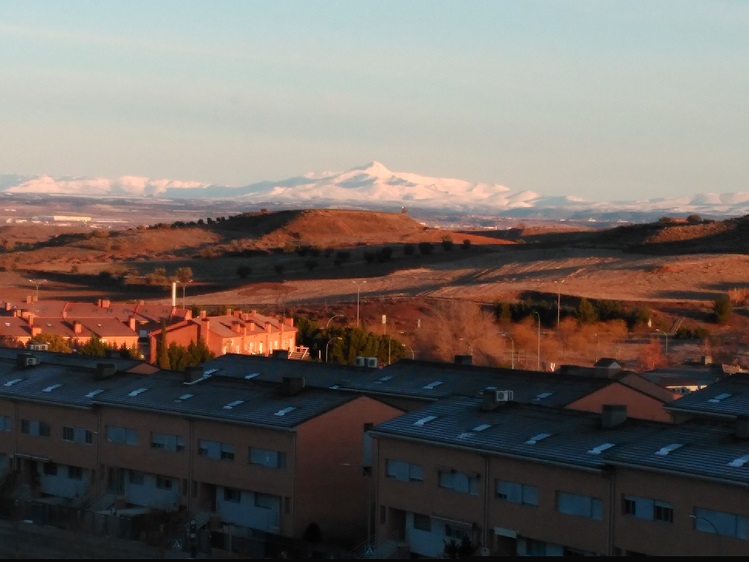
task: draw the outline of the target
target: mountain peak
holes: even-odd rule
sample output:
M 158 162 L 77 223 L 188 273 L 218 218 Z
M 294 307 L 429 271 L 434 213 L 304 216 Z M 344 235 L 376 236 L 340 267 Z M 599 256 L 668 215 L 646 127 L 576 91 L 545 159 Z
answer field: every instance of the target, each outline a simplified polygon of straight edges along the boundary
M 370 175 L 381 177 L 387 177 L 392 176 L 393 172 L 389 170 L 386 166 L 381 163 L 377 161 L 372 161 L 366 164 L 352 168 L 349 171 L 365 172 Z

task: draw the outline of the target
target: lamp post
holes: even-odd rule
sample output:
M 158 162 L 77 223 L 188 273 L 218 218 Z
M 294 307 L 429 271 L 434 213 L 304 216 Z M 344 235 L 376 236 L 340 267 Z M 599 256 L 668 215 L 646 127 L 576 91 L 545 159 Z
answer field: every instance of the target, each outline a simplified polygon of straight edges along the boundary
M 511 369 L 513 369 L 514 371 L 515 365 L 515 356 L 514 341 L 512 337 L 507 333 L 502 332 L 504 333 L 500 333 L 500 335 L 508 338 L 511 342 Z
M 662 331 L 659 329 L 654 330 L 658 333 L 662 333 L 665 337 L 665 353 L 666 361 L 668 361 L 668 332 Z
M 538 320 L 537 337 L 537 370 L 541 371 L 540 366 L 540 331 L 541 323 L 540 314 L 535 310 L 531 313 L 536 315 Z
M 360 300 L 360 285 L 365 284 L 366 284 L 366 280 L 359 281 L 353 280 L 352 279 L 352 283 L 354 283 L 357 287 L 357 328 L 359 328 L 360 324 L 360 316 L 359 314 L 360 308 L 359 304 Z
M 181 281 L 177 280 L 177 283 L 181 286 L 182 290 L 182 308 L 185 309 L 185 303 L 186 285 L 192 282 L 191 278 L 190 280 L 185 281 Z
M 333 337 L 328 340 L 328 341 L 326 345 L 325 352 L 325 362 L 327 365 L 328 361 L 328 348 L 331 342 L 335 340 L 342 340 L 342 338 L 340 337 Z
M 557 330 L 559 330 L 560 324 L 561 297 L 560 291 L 561 289 L 561 285 L 565 280 L 555 281 L 554 282 L 557 286 Z
M 333 316 L 327 321 L 326 327 L 326 331 L 327 331 L 332 320 L 337 317 L 342 317 L 343 315 L 338 314 Z
M 42 284 L 47 282 L 47 280 L 45 279 L 29 279 L 29 282 L 35 285 L 36 291 L 35 297 L 35 301 L 38 301 L 39 290 L 39 286 Z
M 401 344 L 404 345 L 402 346 L 408 348 L 411 352 L 412 356 L 412 360 L 415 360 L 415 355 L 414 351 L 412 347 L 405 344 Z

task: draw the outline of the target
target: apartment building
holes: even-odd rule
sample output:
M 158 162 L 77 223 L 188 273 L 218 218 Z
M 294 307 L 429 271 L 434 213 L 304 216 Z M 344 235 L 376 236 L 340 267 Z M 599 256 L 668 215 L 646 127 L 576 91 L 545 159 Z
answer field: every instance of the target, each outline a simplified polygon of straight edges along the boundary
M 749 431 L 740 424 L 695 420 L 678 425 L 629 418 L 623 405 L 607 405 L 599 414 L 513 403 L 494 389 L 479 397 L 449 397 L 379 425 L 370 431 L 375 443 L 375 544 L 378 555 L 443 557 L 447 543 L 465 541 L 473 552 L 488 555 L 737 555 L 749 552 L 749 504 L 745 495 L 749 481 Z
M 204 341 L 208 349 L 217 356 L 229 353 L 251 355 L 272 355 L 275 350 L 293 351 L 296 347 L 296 337 L 297 331 L 291 318 L 280 319 L 253 312 L 230 311 L 225 315 L 207 316 L 203 310 L 197 318 L 191 318 L 165 326 L 163 330 L 167 345 L 174 343 L 187 347 L 191 342 Z M 158 346 L 162 333 L 162 328 L 149 333 L 150 363 L 157 360 Z
M 0 356 L 0 466 L 19 490 L 39 501 L 95 509 L 158 511 L 182 517 L 199 516 L 200 522 L 232 525 L 234 535 L 263 533 L 301 540 L 313 531 L 320 539 L 350 546 L 365 539 L 371 458 L 365 429 L 399 415 L 401 411 L 364 396 L 307 387 L 301 377 L 287 377 L 278 384 L 223 378 L 217 373 L 194 368 L 184 373 L 160 372 L 146 376 L 131 372 L 139 369 L 134 365 L 103 361 L 81 357 L 76 365 L 52 363 L 56 354 L 20 354 L 11 361 L 7 349 Z

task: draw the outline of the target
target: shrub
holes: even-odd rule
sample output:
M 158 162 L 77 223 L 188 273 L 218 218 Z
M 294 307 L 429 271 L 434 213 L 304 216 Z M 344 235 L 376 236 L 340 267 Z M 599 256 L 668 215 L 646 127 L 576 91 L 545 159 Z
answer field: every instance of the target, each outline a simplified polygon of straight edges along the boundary
M 732 314 L 732 306 L 728 295 L 722 295 L 715 299 L 713 306 L 713 314 L 717 323 L 721 324 L 725 324 L 730 321 Z
M 433 250 L 433 246 L 432 243 L 428 242 L 420 242 L 418 246 L 419 250 L 422 255 L 427 255 L 431 254 Z

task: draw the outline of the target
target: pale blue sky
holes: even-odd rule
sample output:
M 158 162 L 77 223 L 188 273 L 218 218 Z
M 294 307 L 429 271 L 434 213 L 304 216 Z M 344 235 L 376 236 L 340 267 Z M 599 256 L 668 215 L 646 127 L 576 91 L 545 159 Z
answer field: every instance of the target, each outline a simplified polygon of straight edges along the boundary
M 749 1 L 731 0 L 452 0 L 289 1 L 199 0 L 0 0 L 0 173 L 103 176 L 136 175 L 234 185 L 282 179 L 313 171 L 341 171 L 376 159 L 395 171 L 504 184 L 515 190 L 532 190 L 545 195 L 574 195 L 591 200 L 625 200 L 720 192 L 749 191 Z

